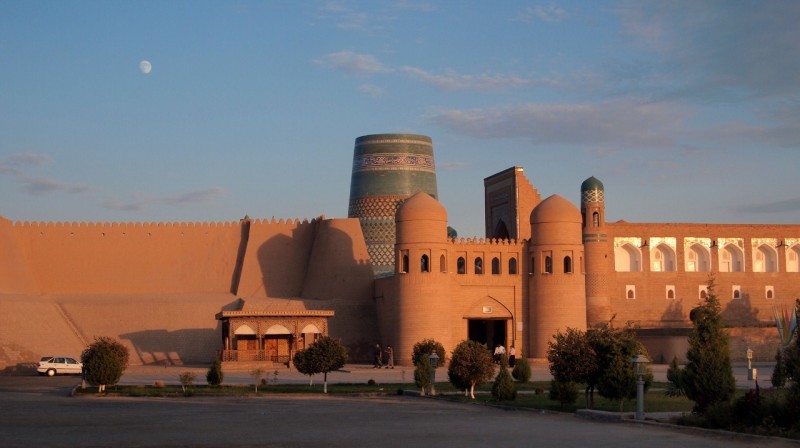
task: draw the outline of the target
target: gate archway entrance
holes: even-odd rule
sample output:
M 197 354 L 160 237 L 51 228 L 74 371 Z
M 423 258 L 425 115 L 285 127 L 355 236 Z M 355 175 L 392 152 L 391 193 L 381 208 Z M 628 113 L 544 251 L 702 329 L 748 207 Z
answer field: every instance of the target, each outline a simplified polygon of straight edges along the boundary
M 508 348 L 507 327 L 508 319 L 468 319 L 468 339 L 484 344 L 493 352 L 495 346 L 502 344 Z

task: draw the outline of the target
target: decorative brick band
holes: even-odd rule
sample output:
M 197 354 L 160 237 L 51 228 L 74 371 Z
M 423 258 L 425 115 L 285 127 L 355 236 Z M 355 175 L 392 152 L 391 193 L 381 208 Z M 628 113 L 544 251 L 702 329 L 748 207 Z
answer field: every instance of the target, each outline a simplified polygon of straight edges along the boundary
M 435 167 L 433 155 L 428 155 L 409 153 L 375 153 L 373 154 L 367 154 L 354 157 L 353 164 L 353 172 L 388 170 L 404 170 L 421 171 L 435 173 Z

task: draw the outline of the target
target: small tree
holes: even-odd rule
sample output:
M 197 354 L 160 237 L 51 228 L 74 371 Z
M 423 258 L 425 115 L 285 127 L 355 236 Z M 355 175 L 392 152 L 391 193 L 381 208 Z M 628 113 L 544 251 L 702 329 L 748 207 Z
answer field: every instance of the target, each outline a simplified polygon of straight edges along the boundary
M 306 349 L 300 359 L 305 374 L 312 375 L 316 373 L 323 373 L 323 379 L 324 383 L 323 390 L 327 394 L 327 373 L 337 370 L 344 366 L 347 361 L 347 350 L 340 340 L 332 338 L 328 336 L 323 336 Z
M 501 362 L 499 372 L 492 386 L 492 396 L 499 401 L 512 401 L 516 399 L 517 393 L 516 387 L 512 378 L 508 370 L 508 364 L 506 356 L 502 355 L 501 358 Z
M 549 394 L 549 400 L 558 401 L 562 407 L 567 404 L 574 404 L 578 397 L 578 387 L 576 382 L 559 380 L 555 378 L 551 380 Z
M 186 394 L 187 392 L 187 388 L 193 385 L 196 378 L 195 374 L 190 371 L 186 371 L 179 374 L 179 381 L 181 385 L 183 393 Z
M 446 365 L 446 352 L 442 344 L 432 339 L 425 339 L 418 342 L 414 345 L 412 353 L 412 362 L 415 366 L 419 364 L 420 359 L 425 358 L 426 360 L 430 356 L 431 352 L 435 351 L 439 357 L 439 365 Z
M 311 361 L 311 359 L 308 355 L 308 350 L 303 350 L 295 353 L 293 357 L 293 362 L 295 367 L 299 373 L 309 376 L 309 386 L 313 386 L 313 375 L 321 372 L 314 370 L 314 365 Z
M 104 392 L 106 385 L 113 385 L 118 382 L 128 365 L 129 356 L 127 348 L 115 339 L 108 337 L 99 337 L 82 352 L 81 357 L 81 361 L 84 367 L 85 378 L 90 384 L 98 386 L 98 392 Z
M 690 317 L 693 327 L 689 337 L 689 348 L 687 352 L 687 363 L 682 376 L 682 382 L 685 394 L 690 399 L 695 402 L 695 411 L 702 415 L 709 407 L 718 403 L 730 403 L 735 391 L 735 384 L 728 345 L 728 336 L 723 328 L 720 303 L 714 291 L 714 277 L 710 276 L 708 282 L 707 293 L 705 301 L 690 312 Z
M 255 393 L 257 393 L 259 384 L 264 380 L 265 372 L 265 370 L 261 368 L 256 368 L 250 372 L 252 377 L 254 378 L 254 387 Z
M 775 357 L 775 366 L 771 378 L 771 382 L 774 388 L 781 388 L 785 386 L 786 382 L 786 367 L 785 367 L 781 349 L 777 349 Z
M 206 379 L 208 384 L 214 386 L 219 386 L 223 381 L 224 377 L 224 373 L 222 369 L 222 365 L 220 359 L 216 357 L 212 364 L 209 368 L 206 374 Z
M 415 384 L 421 391 L 421 395 L 425 395 L 426 390 L 430 390 L 431 384 L 431 371 L 432 369 L 430 363 L 429 358 L 425 357 L 420 357 L 414 371 L 414 378 Z
M 677 356 L 675 356 L 669 366 L 667 372 L 667 379 L 670 383 L 664 395 L 677 397 L 684 395 L 683 384 L 683 372 L 679 364 Z
M 592 342 L 597 340 L 609 330 L 607 326 L 600 329 L 584 332 L 578 329 L 569 328 L 563 333 L 559 331 L 548 344 L 547 358 L 550 364 L 550 372 L 560 387 L 569 383 L 582 383 L 586 384 L 585 394 L 588 408 L 593 408 L 593 392 L 597 383 L 599 368 L 596 355 Z
M 475 398 L 474 393 L 475 386 L 489 380 L 492 376 L 494 372 L 494 365 L 492 357 L 486 346 L 475 341 L 465 340 L 458 344 L 453 351 L 451 360 L 448 369 L 448 378 L 453 385 L 458 388 L 469 389 L 469 396 L 473 399 Z
M 620 400 L 620 413 L 623 409 L 624 400 L 636 398 L 637 389 L 637 380 L 631 359 L 640 354 L 648 356 L 646 348 L 635 339 L 635 331 L 633 327 L 628 326 L 620 330 L 609 329 L 605 334 L 604 338 L 598 340 L 594 347 L 598 362 L 601 367 L 600 374 L 597 379 L 597 387 L 600 395 L 611 400 Z M 643 378 L 645 391 L 652 384 L 653 378 L 652 372 L 648 369 L 647 373 Z
M 516 380 L 521 383 L 525 383 L 529 381 L 532 375 L 531 367 L 526 357 L 522 357 L 517 360 L 513 369 L 512 370 L 512 377 Z

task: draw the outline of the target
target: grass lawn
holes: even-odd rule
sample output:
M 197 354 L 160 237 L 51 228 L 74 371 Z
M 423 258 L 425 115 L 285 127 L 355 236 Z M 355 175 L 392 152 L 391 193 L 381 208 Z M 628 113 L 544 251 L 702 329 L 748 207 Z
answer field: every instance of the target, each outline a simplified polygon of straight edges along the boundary
M 150 386 L 109 386 L 103 395 L 111 395 L 137 397 L 244 396 L 267 396 L 271 394 L 323 394 L 323 384 L 317 383 L 312 386 L 306 385 L 268 384 L 259 386 L 257 392 L 253 385 L 225 385 L 219 386 L 199 385 L 187 386 L 185 393 L 180 385 Z M 440 398 L 456 401 L 486 404 L 500 404 L 516 407 L 570 412 L 587 407 L 582 392 L 575 404 L 562 407 L 559 403 L 549 399 L 547 393 L 549 382 L 531 382 L 523 384 L 516 383 L 518 394 L 516 400 L 499 402 L 491 397 L 491 382 L 485 383 L 476 389 L 476 399 L 472 400 L 456 389 L 449 383 L 436 383 L 436 389 Z M 404 390 L 418 390 L 413 383 L 359 384 L 338 383 L 328 385 L 328 393 L 332 395 L 398 395 Z M 659 389 L 647 393 L 645 399 L 645 412 L 690 412 L 694 403 L 683 397 L 667 397 Z M 595 409 L 615 412 L 619 411 L 619 402 L 605 399 L 595 393 Z M 97 387 L 88 387 L 84 389 L 76 389 L 76 395 L 97 395 Z M 635 410 L 635 400 L 626 400 L 623 404 L 623 412 L 631 412 Z M 661 389 L 663 385 L 655 384 L 654 388 Z

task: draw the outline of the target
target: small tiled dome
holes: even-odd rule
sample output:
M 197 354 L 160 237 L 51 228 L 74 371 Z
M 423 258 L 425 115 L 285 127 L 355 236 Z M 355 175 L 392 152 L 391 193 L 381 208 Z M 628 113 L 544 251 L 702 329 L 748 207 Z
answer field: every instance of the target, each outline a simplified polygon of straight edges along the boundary
M 581 185 L 581 191 L 600 190 L 604 190 L 604 186 L 602 182 L 593 176 L 584 181 Z

